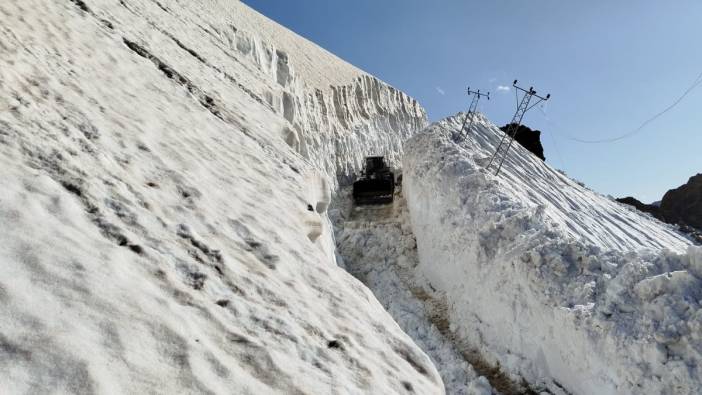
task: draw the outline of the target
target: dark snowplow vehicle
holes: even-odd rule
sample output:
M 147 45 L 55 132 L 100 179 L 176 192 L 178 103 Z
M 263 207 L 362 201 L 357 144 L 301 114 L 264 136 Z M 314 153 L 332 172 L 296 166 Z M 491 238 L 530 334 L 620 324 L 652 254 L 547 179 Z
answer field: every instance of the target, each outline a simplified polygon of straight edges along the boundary
M 395 184 L 394 175 L 387 166 L 382 156 L 366 157 L 365 168 L 360 179 L 353 183 L 353 198 L 355 203 L 360 205 L 371 204 L 380 204 L 391 203 L 393 200 Z

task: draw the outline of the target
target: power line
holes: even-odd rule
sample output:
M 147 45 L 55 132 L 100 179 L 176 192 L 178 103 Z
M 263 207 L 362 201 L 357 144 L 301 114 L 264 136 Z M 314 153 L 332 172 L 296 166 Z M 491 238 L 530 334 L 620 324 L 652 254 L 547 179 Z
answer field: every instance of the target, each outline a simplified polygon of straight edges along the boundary
M 684 98 L 702 83 L 702 71 L 684 92 L 681 96 L 677 98 L 674 102 L 664 109 L 643 122 L 640 126 L 633 130 L 617 137 L 594 140 L 588 140 L 565 134 L 565 137 L 570 140 L 581 143 L 593 144 L 597 144 L 615 142 L 632 136 L 643 130 L 646 126 L 677 106 Z M 543 111 L 542 112 L 546 120 L 552 122 Z
M 557 144 L 556 139 L 550 128 L 549 127 L 547 131 L 549 135 L 553 144 L 562 167 L 566 167 L 566 165 L 565 161 L 564 161 Z M 548 122 L 552 122 L 552 121 L 547 115 L 544 109 L 546 107 L 547 103 L 548 102 L 544 102 L 544 103 L 538 106 L 539 109 L 543 116 Z

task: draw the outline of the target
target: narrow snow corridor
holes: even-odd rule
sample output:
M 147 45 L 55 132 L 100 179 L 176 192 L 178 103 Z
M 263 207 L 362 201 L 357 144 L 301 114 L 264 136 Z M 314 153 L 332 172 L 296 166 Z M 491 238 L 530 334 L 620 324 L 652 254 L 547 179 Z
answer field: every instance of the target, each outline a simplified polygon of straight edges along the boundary
M 418 263 L 415 237 L 412 232 L 406 205 L 401 194 L 396 195 L 393 205 L 353 207 L 349 191 L 342 188 L 330 213 L 334 227 L 338 250 L 346 270 L 366 285 L 400 326 L 432 360 L 441 375 L 448 394 L 514 394 L 529 393 L 524 385 L 515 383 L 495 369 L 480 361 L 467 345 L 459 344 L 452 335 L 447 315 L 447 302 L 427 282 L 417 278 L 414 269 Z

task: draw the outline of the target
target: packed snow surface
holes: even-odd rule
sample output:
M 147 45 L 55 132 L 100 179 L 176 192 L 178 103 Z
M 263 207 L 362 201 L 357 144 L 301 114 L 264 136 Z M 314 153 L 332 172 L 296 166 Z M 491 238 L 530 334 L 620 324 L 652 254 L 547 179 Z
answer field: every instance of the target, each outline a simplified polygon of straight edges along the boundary
M 464 113 L 431 126 L 406 143 L 403 164 L 404 190 L 417 243 L 420 262 L 414 276 L 427 279 L 432 288 L 444 293 L 448 301 L 451 330 L 493 363 L 537 386 L 542 386 L 555 393 L 594 394 L 698 394 L 702 384 L 702 252 L 671 227 L 591 191 L 552 168 L 515 143 L 498 177 L 485 168 L 503 133 L 480 115 L 466 139 L 454 139 L 463 121 Z
M 4 394 L 43 393 L 223 393 L 259 394 L 346 393 L 443 393 L 443 383 L 428 357 L 410 340 L 363 285 L 336 265 L 326 212 L 336 175 L 358 168 L 361 156 L 372 151 L 399 159 L 401 140 L 425 124 L 424 111 L 410 98 L 283 29 L 235 1 L 119 0 L 25 0 L 0 3 L 0 266 L 0 391 Z M 326 74 L 328 78 L 305 81 L 305 76 Z M 284 49 L 264 40 L 275 36 Z M 299 76 L 292 66 L 307 67 Z M 327 70 L 338 70 L 338 81 Z

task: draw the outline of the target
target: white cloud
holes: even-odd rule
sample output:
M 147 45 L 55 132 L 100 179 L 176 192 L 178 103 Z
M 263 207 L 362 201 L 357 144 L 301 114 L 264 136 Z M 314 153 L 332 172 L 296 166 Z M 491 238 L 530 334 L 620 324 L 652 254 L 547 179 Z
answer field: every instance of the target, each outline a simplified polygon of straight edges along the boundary
M 497 90 L 500 91 L 509 91 L 511 87 L 503 85 L 498 85 Z
M 493 83 L 493 82 L 497 81 L 497 78 L 495 77 L 493 77 L 489 79 L 489 83 Z
M 437 92 L 443 96 L 444 94 L 445 96 L 445 92 L 441 87 L 437 86 L 435 88 Z

